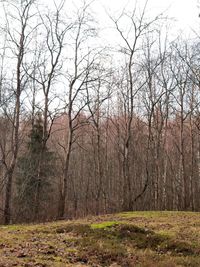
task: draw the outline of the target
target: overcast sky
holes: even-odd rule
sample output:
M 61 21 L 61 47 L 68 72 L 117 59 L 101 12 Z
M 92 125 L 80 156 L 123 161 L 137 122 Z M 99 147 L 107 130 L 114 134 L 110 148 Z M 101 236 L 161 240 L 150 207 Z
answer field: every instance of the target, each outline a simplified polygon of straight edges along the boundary
M 181 30 L 188 38 L 188 35 L 192 35 L 194 31 L 198 32 L 200 28 L 200 20 L 199 16 L 200 10 L 200 0 L 149 0 L 146 11 L 146 15 L 151 18 L 163 12 L 167 17 L 175 19 L 169 23 L 172 25 L 170 31 L 174 38 Z M 108 19 L 107 21 L 105 9 L 111 14 L 114 14 L 121 11 L 125 5 L 128 8 L 134 7 L 136 2 L 137 1 L 137 6 L 143 7 L 146 1 L 146 0 L 96 0 L 93 4 L 93 8 L 99 15 L 99 19 L 101 22 L 101 24 L 109 24 Z
M 146 17 L 152 18 L 160 13 L 164 12 L 164 15 L 174 19 L 170 21 L 170 34 L 173 40 L 182 31 L 183 35 L 188 38 L 194 36 L 194 31 L 199 34 L 200 32 L 200 20 L 199 16 L 200 10 L 200 0 L 149 0 L 146 11 Z M 114 15 L 119 14 L 125 6 L 129 10 L 133 9 L 137 1 L 137 6 L 143 7 L 146 0 L 87 0 L 92 2 L 91 7 L 95 14 L 95 16 L 99 22 L 99 24 L 104 30 L 103 34 L 101 34 L 105 39 L 105 41 L 111 43 L 111 39 L 116 39 L 112 32 L 109 28 L 112 27 L 112 23 L 108 17 L 107 13 Z M 79 6 L 82 0 L 66 0 L 65 10 L 69 15 L 70 6 L 74 5 Z M 49 7 L 54 1 L 58 4 L 58 0 L 41 0 L 41 2 L 47 3 Z
M 186 25 L 191 23 L 193 24 L 195 20 L 198 16 L 198 0 L 149 0 L 148 2 L 148 6 L 147 10 L 150 12 L 161 12 L 165 10 L 168 10 L 168 14 L 177 18 L 180 22 L 180 24 Z M 96 0 L 93 5 L 95 6 L 95 2 L 96 2 L 96 6 L 100 6 L 99 5 L 103 6 L 109 10 L 109 9 L 112 11 L 116 11 L 122 8 L 126 5 L 133 6 L 135 5 L 136 0 Z M 145 1 L 146 0 L 137 0 L 138 5 L 142 6 Z
M 156 14 L 160 13 L 164 11 L 170 17 L 174 17 L 177 21 L 177 26 L 183 30 L 187 30 L 196 27 L 197 23 L 200 23 L 200 18 L 197 16 L 200 12 L 200 0 L 149 0 L 147 10 L 148 14 Z M 143 6 L 146 0 L 94 0 L 92 4 L 92 9 L 96 12 L 98 17 L 101 21 L 103 23 L 107 22 L 106 14 L 105 10 L 110 13 L 120 12 L 121 9 L 126 6 L 130 8 L 135 6 L 136 1 L 138 6 Z M 80 1 L 81 0 L 66 0 L 66 8 L 73 3 L 78 6 Z M 53 3 L 54 0 L 41 0 L 48 4 Z M 57 3 L 59 0 L 54 1 Z

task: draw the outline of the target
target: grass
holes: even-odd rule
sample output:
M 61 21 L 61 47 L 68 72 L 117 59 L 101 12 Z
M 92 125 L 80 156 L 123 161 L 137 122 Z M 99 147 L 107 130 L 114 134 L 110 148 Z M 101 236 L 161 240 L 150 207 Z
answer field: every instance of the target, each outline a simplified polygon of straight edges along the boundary
M 91 224 L 91 228 L 94 229 L 104 229 L 108 227 L 111 227 L 120 223 L 116 221 L 106 221 L 104 222 Z
M 94 266 L 99 267 L 104 266 L 145 267 L 151 267 L 156 266 L 161 267 L 188 266 L 200 266 L 200 213 L 184 212 L 128 212 L 111 215 L 100 216 L 74 221 L 63 221 L 34 225 L 22 225 L 0 226 L 0 266 L 36 266 L 40 267 L 49 266 Z

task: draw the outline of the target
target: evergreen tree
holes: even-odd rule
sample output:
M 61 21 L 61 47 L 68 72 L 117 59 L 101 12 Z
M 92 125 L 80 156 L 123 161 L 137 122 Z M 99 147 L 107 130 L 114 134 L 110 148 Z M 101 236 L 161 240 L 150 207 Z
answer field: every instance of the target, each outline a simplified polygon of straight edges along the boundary
M 27 152 L 19 159 L 17 169 L 17 199 L 18 209 L 21 218 L 23 217 L 25 221 L 32 221 L 38 217 L 44 210 L 45 204 L 49 199 L 51 191 L 51 178 L 53 175 L 53 170 L 52 163 L 53 165 L 54 154 L 47 149 L 46 144 L 44 144 L 43 135 L 42 117 L 38 115 L 32 128 L 29 135 L 29 141 L 27 144 Z

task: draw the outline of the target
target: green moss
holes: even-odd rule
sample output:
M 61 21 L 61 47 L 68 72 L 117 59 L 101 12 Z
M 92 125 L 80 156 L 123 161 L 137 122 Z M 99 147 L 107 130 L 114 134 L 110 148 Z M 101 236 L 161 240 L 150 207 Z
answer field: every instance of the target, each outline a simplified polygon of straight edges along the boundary
M 104 221 L 106 222 L 102 222 L 97 224 L 95 223 L 96 224 L 91 224 L 91 229 L 103 229 L 109 227 L 111 227 L 120 223 L 116 221 Z
M 200 266 L 200 214 L 189 212 L 154 212 L 134 212 L 122 213 L 115 215 L 108 215 L 70 222 L 61 221 L 50 223 L 30 225 L 19 225 L 0 227 L 0 265 L 4 266 L 9 265 L 23 266 L 28 263 L 35 265 L 41 263 L 41 266 L 109 266 L 114 263 L 120 266 L 155 266 L 159 267 L 190 266 Z M 20 251 L 25 253 L 26 257 L 17 257 Z

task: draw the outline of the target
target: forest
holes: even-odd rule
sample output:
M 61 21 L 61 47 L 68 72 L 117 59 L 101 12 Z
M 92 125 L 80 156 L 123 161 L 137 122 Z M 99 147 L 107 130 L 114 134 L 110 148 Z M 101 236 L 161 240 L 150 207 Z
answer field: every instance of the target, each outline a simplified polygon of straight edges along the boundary
M 197 33 L 191 38 L 185 38 L 183 34 L 177 34 L 175 38 L 171 38 L 170 30 L 173 26 L 173 20 L 163 13 L 150 17 L 148 1 L 141 7 L 133 5 L 132 9 L 126 7 L 117 14 L 105 13 L 110 22 L 113 41 L 111 45 L 107 45 L 106 38 L 92 8 L 93 2 L 82 1 L 79 5 L 66 8 L 67 1 L 55 1 L 52 6 L 45 6 L 41 0 L 5 0 L 0 2 L 1 7 L 0 30 L 1 35 L 0 46 L 0 223 L 5 224 L 31 222 L 43 222 L 66 218 L 71 219 L 94 215 L 113 213 L 125 211 L 161 210 L 180 211 L 200 211 L 200 61 L 200 39 Z

